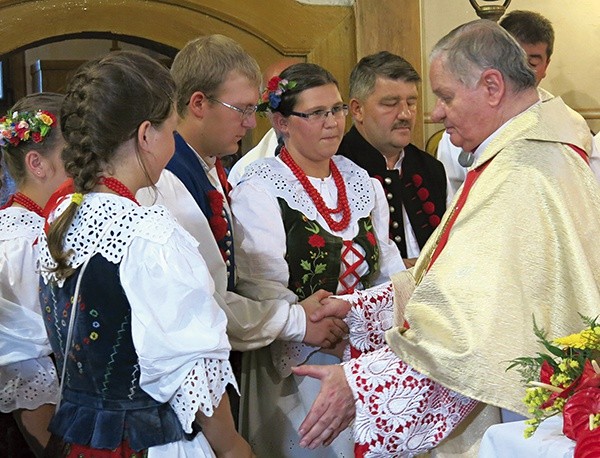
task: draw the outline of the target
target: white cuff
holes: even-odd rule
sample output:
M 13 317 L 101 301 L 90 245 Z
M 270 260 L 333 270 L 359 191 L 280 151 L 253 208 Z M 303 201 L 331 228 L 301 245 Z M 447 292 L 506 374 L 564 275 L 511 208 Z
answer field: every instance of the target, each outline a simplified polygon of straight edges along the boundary
M 300 304 L 297 303 L 290 306 L 290 312 L 286 323 L 278 337 L 278 340 L 297 342 L 303 342 L 306 332 L 306 322 L 307 318 L 304 309 Z

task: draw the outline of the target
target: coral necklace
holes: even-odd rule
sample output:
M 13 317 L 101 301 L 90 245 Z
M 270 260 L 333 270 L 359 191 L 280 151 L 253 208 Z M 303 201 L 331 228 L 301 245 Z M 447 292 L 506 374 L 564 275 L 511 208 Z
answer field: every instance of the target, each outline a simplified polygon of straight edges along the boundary
M 138 205 L 140 205 L 131 192 L 124 184 L 115 178 L 111 177 L 100 177 L 97 184 L 100 184 L 115 192 L 120 196 L 129 199 Z
M 335 163 L 330 159 L 329 165 L 333 179 L 337 189 L 338 199 L 338 204 L 337 208 L 333 209 L 328 208 L 320 194 L 310 182 L 304 171 L 298 165 L 284 146 L 281 150 L 279 157 L 289 168 L 301 184 L 313 202 L 317 210 L 324 219 L 332 231 L 337 232 L 345 230 L 349 225 L 351 216 L 351 212 L 348 201 L 345 184 L 341 175 Z M 342 213 L 342 217 L 339 222 L 334 220 L 331 215 Z
M 22 206 L 26 209 L 36 214 L 41 217 L 44 217 L 42 208 L 31 199 L 22 193 L 21 192 L 17 192 L 10 196 L 7 202 L 1 209 L 4 209 L 10 207 L 15 203 L 16 203 Z

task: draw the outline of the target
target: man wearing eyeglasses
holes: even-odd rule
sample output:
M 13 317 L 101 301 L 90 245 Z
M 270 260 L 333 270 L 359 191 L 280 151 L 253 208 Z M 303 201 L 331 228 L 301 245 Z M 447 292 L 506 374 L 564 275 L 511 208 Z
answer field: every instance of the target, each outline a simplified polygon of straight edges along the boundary
M 187 43 L 177 55 L 170 70 L 178 88 L 176 104 L 179 120 L 175 137 L 175 152 L 156 185 L 156 189 L 144 188 L 136 196 L 142 204 L 164 204 L 178 221 L 199 243 L 198 248 L 207 264 L 215 286 L 215 298 L 228 318 L 227 332 L 233 350 L 246 351 L 262 348 L 276 339 L 308 343 L 316 346 L 329 345 L 331 320 L 315 323 L 307 319 L 304 307 L 311 303 L 311 311 L 327 293 L 320 291 L 298 303 L 292 304 L 285 300 L 254 301 L 237 294 L 232 222 L 228 199 L 229 186 L 220 158 L 236 153 L 239 142 L 249 130 L 256 126 L 255 114 L 261 76 L 258 64 L 236 41 L 221 35 L 212 35 L 198 38 Z M 232 364 L 239 382 L 241 367 L 241 354 L 232 352 Z M 232 389 L 229 393 L 234 416 L 237 412 L 237 396 Z M 312 326 L 309 339 L 306 326 Z
M 397 55 L 383 51 L 365 57 L 358 62 L 350 75 L 350 111 L 353 117 L 353 126 L 342 141 L 338 153 L 352 160 L 382 182 L 388 200 L 390 215 L 390 238 L 398 245 L 406 266 L 411 267 L 431 234 L 438 225 L 452 196 L 446 177 L 443 165 L 433 157 L 410 143 L 413 129 L 416 121 L 419 75 L 409 62 Z

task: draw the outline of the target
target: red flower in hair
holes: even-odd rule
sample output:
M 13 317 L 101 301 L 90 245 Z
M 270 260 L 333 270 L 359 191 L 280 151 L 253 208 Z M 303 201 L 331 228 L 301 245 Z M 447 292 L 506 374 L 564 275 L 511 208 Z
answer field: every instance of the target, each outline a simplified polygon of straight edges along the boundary
M 309 237 L 308 242 L 312 247 L 319 248 L 323 248 L 325 245 L 325 239 L 321 236 L 317 234 L 313 234 L 313 235 Z
M 278 87 L 279 83 L 282 79 L 278 76 L 274 76 L 268 81 L 267 85 L 267 89 L 270 91 L 274 91 L 279 88 Z
M 426 202 L 424 202 L 422 206 L 423 209 L 426 214 L 431 215 L 433 214 L 435 210 L 435 206 L 432 202 L 428 201 Z
M 33 132 L 31 135 L 32 140 L 36 143 L 40 143 L 43 139 L 42 135 L 38 132 Z
M 428 189 L 424 188 L 420 188 L 417 192 L 417 194 L 420 200 L 423 201 L 427 200 L 429 196 L 429 192 Z
M 56 116 L 52 113 L 48 111 L 44 110 L 41 110 L 41 113 L 44 115 L 48 116 L 51 120 L 52 121 L 50 125 L 50 126 L 54 126 L 57 120 Z
M 27 140 L 29 137 L 30 130 L 28 124 L 27 127 L 21 127 L 17 126 L 16 130 L 15 128 L 16 136 L 21 140 Z
M 417 187 L 419 187 L 421 186 L 423 182 L 423 178 L 418 174 L 414 174 L 412 177 L 413 184 Z

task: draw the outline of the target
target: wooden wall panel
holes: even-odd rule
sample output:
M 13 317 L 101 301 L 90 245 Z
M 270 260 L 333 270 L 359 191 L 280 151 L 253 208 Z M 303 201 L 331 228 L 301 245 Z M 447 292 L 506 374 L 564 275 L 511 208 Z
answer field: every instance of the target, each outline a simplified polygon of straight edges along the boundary
M 200 35 L 219 33 L 229 36 L 239 42 L 256 59 L 262 68 L 284 56 L 298 56 L 331 69 L 340 80 L 342 88 L 347 89 L 349 70 L 355 61 L 354 32 L 354 12 L 351 6 L 329 6 L 300 4 L 294 0 L 107 0 L 94 2 L 86 0 L 59 1 L 53 0 L 0 0 L 0 29 L 2 33 L 0 44 L 0 55 L 66 35 L 75 38 L 79 33 L 92 32 L 109 33 L 147 39 L 179 49 L 188 41 Z M 268 123 L 262 121 L 252 134 L 252 142 L 257 142 L 268 128 Z M 23 24 L 27 24 L 27 33 L 24 33 Z
M 356 0 L 354 7 L 356 19 L 356 45 L 357 59 L 376 52 L 384 50 L 400 55 L 410 62 L 421 76 L 424 81 L 428 77 L 422 73 L 421 17 L 420 0 Z M 423 149 L 424 144 L 423 133 L 423 96 L 421 87 L 417 120 L 412 142 Z

